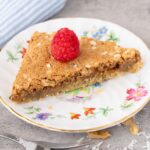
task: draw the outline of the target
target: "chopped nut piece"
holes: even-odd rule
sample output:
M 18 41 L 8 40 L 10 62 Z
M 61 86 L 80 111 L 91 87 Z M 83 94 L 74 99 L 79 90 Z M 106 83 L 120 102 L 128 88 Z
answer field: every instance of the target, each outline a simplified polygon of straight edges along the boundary
M 103 139 L 104 140 L 110 137 L 111 135 L 108 131 L 104 130 L 100 130 L 100 131 L 89 132 L 88 134 L 89 138 L 99 139 Z
M 87 68 L 90 68 L 92 66 L 88 64 L 84 66 Z
M 70 66 L 74 68 L 78 67 L 77 66 L 77 64 L 71 63 Z
M 51 66 L 52 65 L 48 64 L 46 65 L 49 70 L 51 67 Z
M 41 45 L 40 41 L 37 45 L 37 46 L 41 46 Z
M 114 57 L 116 58 L 120 58 L 122 56 L 119 54 L 115 54 Z
M 123 124 L 126 126 L 128 126 L 130 130 L 130 133 L 133 135 L 137 135 L 139 131 L 139 127 L 133 119 L 134 118 L 131 118 L 122 123 Z
M 109 52 L 105 51 L 101 53 L 101 55 L 105 55 Z
M 27 79 L 27 75 L 25 74 L 23 74 L 23 76 L 26 80 Z
M 27 80 L 29 81 L 27 82 L 31 82 L 31 78 L 29 76 Z
M 97 48 L 95 47 L 94 45 L 92 48 L 93 50 Z
M 96 43 L 93 39 L 92 41 L 90 41 L 91 46 L 92 45 L 96 45 Z

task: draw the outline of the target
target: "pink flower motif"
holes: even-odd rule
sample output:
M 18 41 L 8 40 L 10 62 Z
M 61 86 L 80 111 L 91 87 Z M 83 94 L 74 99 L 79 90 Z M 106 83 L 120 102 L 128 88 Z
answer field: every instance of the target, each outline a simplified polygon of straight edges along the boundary
M 129 100 L 127 101 L 132 100 L 137 101 L 142 100 L 140 99 L 148 94 L 148 92 L 145 88 L 144 86 L 141 86 L 136 89 L 134 89 L 132 88 L 127 90 L 128 97 L 127 95 L 126 100 Z

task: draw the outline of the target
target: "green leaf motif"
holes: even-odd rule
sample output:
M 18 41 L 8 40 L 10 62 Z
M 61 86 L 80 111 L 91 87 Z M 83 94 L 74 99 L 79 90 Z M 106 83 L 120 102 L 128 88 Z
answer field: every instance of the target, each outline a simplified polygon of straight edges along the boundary
M 15 46 L 16 51 L 14 51 L 12 52 L 7 50 L 6 53 L 8 58 L 7 59 L 8 63 L 9 61 L 13 63 L 17 60 L 19 59 L 18 56 L 19 53 L 20 55 L 20 51 L 22 47 L 22 44 L 17 44 L 19 45 Z
M 36 117 L 32 117 L 32 119 L 36 120 Z
M 86 30 L 84 33 L 83 31 L 83 36 L 87 36 L 88 34 L 88 32 Z
M 141 83 L 136 83 L 136 86 L 139 87 L 141 86 Z
M 110 111 L 114 110 L 113 109 L 107 106 L 108 107 L 100 108 L 99 109 L 103 116 L 107 116 L 108 115 Z
M 86 88 L 82 88 L 82 91 L 88 94 L 90 93 L 90 87 L 84 87 Z
M 132 107 L 133 105 L 133 103 L 126 103 L 125 101 L 125 103 L 121 105 L 122 110 L 123 109 L 126 109 Z
M 7 58 L 8 63 L 9 61 L 13 63 L 14 61 L 18 60 L 17 56 L 11 52 L 10 51 L 6 51 L 8 59 Z
M 20 52 L 21 47 L 22 49 L 22 44 L 19 44 L 16 46 L 17 52 Z
M 118 42 L 120 40 L 116 35 L 115 33 L 111 32 L 108 36 L 107 41 L 113 41 Z
M 33 114 L 34 112 L 32 110 L 31 112 L 27 112 L 26 114 Z
M 50 114 L 49 117 L 51 119 L 61 118 L 60 119 L 66 118 L 66 117 L 62 115 L 58 115 Z
M 23 109 L 28 109 L 29 110 L 33 109 L 33 106 L 28 106 L 30 107 L 26 107 Z
M 65 116 L 61 115 L 57 115 L 54 117 L 59 118 L 67 118 Z
M 78 95 L 80 93 L 80 89 L 76 89 L 71 91 L 65 92 L 67 94 Z
M 82 100 L 87 100 L 91 99 L 91 96 L 87 96 L 82 98 L 84 99 Z
M 29 106 L 30 107 L 25 107 L 23 108 L 27 111 L 24 113 L 31 115 L 32 114 L 36 114 L 41 111 L 41 108 L 37 107 Z
M 51 119 L 55 119 L 55 117 L 53 116 L 48 117 Z
M 40 112 L 41 110 L 41 108 L 35 108 L 33 109 L 37 112 Z

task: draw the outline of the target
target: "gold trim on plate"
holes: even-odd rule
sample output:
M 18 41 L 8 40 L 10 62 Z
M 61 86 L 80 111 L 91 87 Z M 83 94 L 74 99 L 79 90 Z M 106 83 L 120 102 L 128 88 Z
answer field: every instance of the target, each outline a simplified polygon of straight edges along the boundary
M 86 129 L 82 130 L 74 130 L 60 129 L 51 127 L 35 122 L 34 121 L 27 118 L 23 116 L 17 112 L 5 102 L 2 98 L 1 96 L 0 99 L 0 100 L 3 105 L 11 112 L 16 116 L 25 121 L 33 125 L 43 128 L 53 131 L 65 132 L 72 133 L 88 132 L 92 132 L 93 131 L 105 129 L 116 125 L 127 120 L 132 117 L 136 114 L 141 110 L 143 109 L 146 104 L 148 104 L 149 100 L 150 102 L 150 97 L 148 98 L 147 99 L 145 103 L 139 108 L 135 111 L 133 112 L 129 115 L 125 117 L 124 117 L 121 119 L 105 125 L 93 128 Z

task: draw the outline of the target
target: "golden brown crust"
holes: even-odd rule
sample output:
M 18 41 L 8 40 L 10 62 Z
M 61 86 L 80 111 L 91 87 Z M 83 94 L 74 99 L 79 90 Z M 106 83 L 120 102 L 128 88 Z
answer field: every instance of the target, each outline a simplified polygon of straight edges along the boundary
M 90 79 L 92 74 L 96 71 L 100 74 L 107 71 L 113 71 L 118 72 L 118 70 L 121 72 L 131 70 L 137 63 L 141 64 L 140 61 L 141 60 L 140 55 L 138 51 L 134 49 L 124 48 L 117 46 L 115 42 L 106 42 L 98 41 L 92 38 L 82 37 L 80 40 L 80 46 L 81 52 L 79 57 L 72 61 L 66 63 L 62 63 L 53 59 L 50 53 L 50 45 L 53 35 L 51 35 L 44 33 L 35 32 L 32 37 L 30 41 L 28 50 L 25 55 L 13 86 L 11 97 L 12 100 L 17 101 L 25 101 L 31 98 L 39 98 L 44 96 L 48 94 L 51 95 L 54 88 L 59 89 L 58 92 L 62 92 L 59 87 L 63 88 L 64 81 L 69 84 L 70 83 L 77 82 L 77 80 Z M 83 87 L 84 83 L 83 81 L 81 85 L 77 85 L 74 87 Z M 93 80 L 90 84 L 91 84 L 97 80 Z M 42 93 L 42 91 L 47 91 L 47 93 Z M 87 85 L 88 82 L 84 84 Z M 67 88 L 68 90 L 72 88 Z M 104 79 L 100 80 L 103 81 Z

